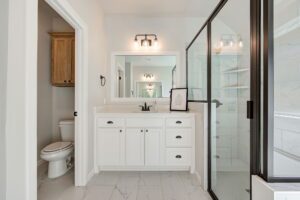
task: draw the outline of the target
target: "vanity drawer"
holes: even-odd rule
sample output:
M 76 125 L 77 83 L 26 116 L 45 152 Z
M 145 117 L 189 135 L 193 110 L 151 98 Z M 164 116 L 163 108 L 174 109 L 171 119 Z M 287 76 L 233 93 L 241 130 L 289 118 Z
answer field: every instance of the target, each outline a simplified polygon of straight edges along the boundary
M 163 118 L 130 118 L 126 119 L 126 126 L 129 127 L 163 127 Z
M 125 120 L 122 118 L 115 118 L 111 117 L 113 118 L 98 118 L 97 121 L 97 127 L 106 127 L 104 128 L 113 127 L 124 127 L 125 123 Z
M 172 165 L 189 166 L 191 163 L 191 148 L 167 148 L 166 153 L 166 164 L 168 165 Z
M 192 119 L 190 118 L 167 118 L 166 122 L 166 126 L 169 127 L 192 127 Z
M 166 132 L 166 143 L 167 147 L 191 147 L 192 142 L 191 140 L 192 130 L 190 129 L 167 129 Z

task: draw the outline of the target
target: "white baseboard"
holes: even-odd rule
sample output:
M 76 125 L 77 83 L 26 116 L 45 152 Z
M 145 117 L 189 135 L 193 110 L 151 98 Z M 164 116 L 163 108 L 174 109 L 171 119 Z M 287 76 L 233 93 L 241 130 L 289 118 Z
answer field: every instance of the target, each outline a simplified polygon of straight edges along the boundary
M 204 187 L 202 183 L 202 179 L 201 176 L 198 171 L 195 171 L 195 175 L 196 175 L 198 181 L 202 187 L 203 189 Z
M 90 181 L 95 174 L 95 170 L 93 168 L 88 174 L 87 179 L 87 183 Z
M 37 167 L 41 167 L 40 166 L 46 163 L 46 161 L 41 159 L 37 161 Z

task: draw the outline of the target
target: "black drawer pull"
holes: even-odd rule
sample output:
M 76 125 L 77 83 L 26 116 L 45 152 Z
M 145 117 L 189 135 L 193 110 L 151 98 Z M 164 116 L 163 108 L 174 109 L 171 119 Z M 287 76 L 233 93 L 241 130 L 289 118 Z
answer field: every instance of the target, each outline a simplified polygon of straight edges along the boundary
M 139 131 L 142 132 L 143 132 L 143 130 Z
M 107 124 L 113 124 L 113 121 L 107 121 Z
M 177 160 L 178 159 L 181 159 L 183 157 L 180 155 L 176 155 Z
M 182 136 L 178 135 L 177 137 L 176 135 L 176 139 L 182 139 Z
M 176 121 L 176 124 L 182 124 L 182 121 Z

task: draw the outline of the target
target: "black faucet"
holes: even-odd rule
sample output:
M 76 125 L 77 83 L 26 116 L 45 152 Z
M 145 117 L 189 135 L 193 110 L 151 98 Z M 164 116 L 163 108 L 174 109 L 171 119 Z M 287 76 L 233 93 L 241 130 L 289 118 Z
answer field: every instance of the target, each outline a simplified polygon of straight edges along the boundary
M 142 108 L 142 111 L 150 111 L 150 107 L 151 107 L 153 106 L 149 106 L 148 107 L 147 102 L 145 102 L 144 105 L 142 105 L 138 106 Z

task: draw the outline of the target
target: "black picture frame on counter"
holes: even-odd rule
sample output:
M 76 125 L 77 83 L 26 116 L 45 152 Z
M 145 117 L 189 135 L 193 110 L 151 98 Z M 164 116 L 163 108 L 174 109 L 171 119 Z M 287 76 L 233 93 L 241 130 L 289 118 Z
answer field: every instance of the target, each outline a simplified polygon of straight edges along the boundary
M 171 88 L 170 103 L 170 111 L 181 111 L 185 112 L 188 111 L 188 100 L 187 102 L 188 95 L 188 89 L 186 88 L 173 88 L 172 90 Z

